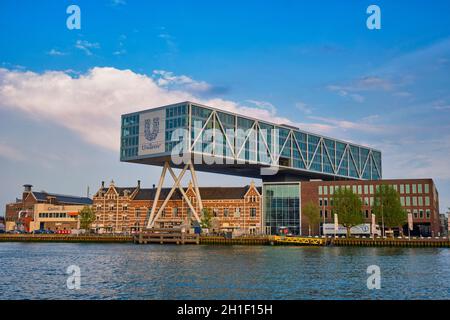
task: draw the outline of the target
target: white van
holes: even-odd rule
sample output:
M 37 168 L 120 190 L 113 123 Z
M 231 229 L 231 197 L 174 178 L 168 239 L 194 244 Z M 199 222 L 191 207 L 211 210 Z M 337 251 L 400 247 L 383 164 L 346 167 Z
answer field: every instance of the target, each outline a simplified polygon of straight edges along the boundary
M 338 229 L 335 233 L 335 227 L 334 223 L 327 223 L 323 225 L 323 235 L 329 236 L 332 235 L 337 235 L 341 236 L 343 235 L 347 235 L 347 230 L 344 226 L 340 225 L 339 224 Z M 367 223 L 368 224 L 362 224 L 355 226 L 350 229 L 351 235 L 370 236 L 372 235 L 371 230 L 371 224 Z M 375 227 L 374 234 L 378 236 L 381 236 L 381 230 L 380 228 L 377 224 Z

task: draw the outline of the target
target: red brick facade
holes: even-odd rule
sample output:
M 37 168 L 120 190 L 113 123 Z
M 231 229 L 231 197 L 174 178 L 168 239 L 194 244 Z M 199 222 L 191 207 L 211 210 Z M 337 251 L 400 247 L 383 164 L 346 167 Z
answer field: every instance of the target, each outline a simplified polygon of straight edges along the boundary
M 355 193 L 360 195 L 363 203 L 363 212 L 365 216 L 365 222 L 370 224 L 372 211 L 373 199 L 377 186 L 384 184 L 392 185 L 399 193 L 402 205 L 407 212 L 413 214 L 413 221 L 415 228 L 415 232 L 423 235 L 438 236 L 440 230 L 438 193 L 432 179 L 397 179 L 393 180 L 365 181 L 310 181 L 301 183 L 301 202 L 303 205 L 309 201 L 313 201 L 319 205 L 321 209 L 321 220 L 327 223 L 333 223 L 332 206 L 332 200 L 333 187 L 338 186 L 350 186 Z M 303 217 L 302 226 L 302 234 L 308 234 L 308 224 L 305 217 Z M 319 235 L 319 226 L 314 226 L 314 233 Z
M 92 227 L 99 232 L 128 232 L 139 231 L 146 227 L 155 194 L 157 189 L 141 189 L 139 181 L 137 186 L 128 188 L 118 187 L 112 182 L 106 189 L 103 184 L 93 198 L 93 208 L 96 214 L 96 220 Z M 218 230 L 226 230 L 244 233 L 261 233 L 261 190 L 252 184 L 245 187 L 207 188 L 199 188 L 204 208 L 210 209 L 213 216 L 213 227 Z M 177 190 L 172 196 L 160 217 L 156 222 L 155 227 L 171 227 L 180 225 L 188 221 L 188 216 L 192 216 L 189 207 Z M 198 205 L 193 187 L 190 185 L 184 190 L 197 211 Z M 163 187 L 156 209 L 159 209 L 170 190 Z

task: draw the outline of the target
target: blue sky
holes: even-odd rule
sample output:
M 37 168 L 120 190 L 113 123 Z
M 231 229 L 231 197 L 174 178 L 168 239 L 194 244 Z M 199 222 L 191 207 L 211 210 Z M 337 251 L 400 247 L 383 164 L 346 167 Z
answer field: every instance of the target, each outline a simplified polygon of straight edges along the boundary
M 448 1 L 348 1 L 148 1 L 117 0 L 89 1 L 24 1 L 0 1 L 0 207 L 18 196 L 24 183 L 33 183 L 37 189 L 70 194 L 85 194 L 88 184 L 93 192 L 102 182 L 114 179 L 119 185 L 134 185 L 139 178 L 146 187 L 157 182 L 158 168 L 119 163 L 118 128 L 120 114 L 185 99 L 192 99 L 236 112 L 250 112 L 263 118 L 295 124 L 307 130 L 376 147 L 383 152 L 384 178 L 433 178 L 438 185 L 442 213 L 450 204 L 450 25 Z M 375 3 L 381 8 L 382 30 L 368 30 L 366 8 Z M 81 7 L 81 30 L 68 30 L 66 9 L 71 3 Z M 243 184 L 250 180 L 223 176 L 221 182 L 228 185 Z M 209 174 L 201 174 L 202 185 L 216 185 L 217 178 Z

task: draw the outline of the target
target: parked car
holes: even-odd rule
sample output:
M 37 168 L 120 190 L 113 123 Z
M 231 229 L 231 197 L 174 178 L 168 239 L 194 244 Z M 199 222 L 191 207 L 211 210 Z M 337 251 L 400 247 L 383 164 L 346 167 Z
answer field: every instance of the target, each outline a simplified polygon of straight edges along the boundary
M 0 230 L 0 234 L 2 234 L 6 233 L 5 230 L 1 229 Z

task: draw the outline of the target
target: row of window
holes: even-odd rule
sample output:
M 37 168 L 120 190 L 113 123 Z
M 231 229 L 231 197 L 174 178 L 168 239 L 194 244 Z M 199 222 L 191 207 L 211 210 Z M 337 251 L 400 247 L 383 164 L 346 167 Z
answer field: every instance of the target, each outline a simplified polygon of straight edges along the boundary
M 400 201 L 402 206 L 430 206 L 430 197 L 428 196 L 424 197 L 420 196 L 415 196 L 413 197 L 400 197 Z M 319 198 L 319 206 L 322 207 L 333 206 L 333 198 Z M 374 197 L 361 197 L 361 200 L 364 206 L 373 206 L 374 204 Z
M 425 217 L 426 219 L 430 219 L 431 217 L 431 210 L 429 209 L 423 210 L 425 209 L 414 209 L 413 212 L 413 217 L 416 219 L 422 219 Z M 333 212 L 331 209 L 330 211 L 326 210 L 320 210 L 320 217 L 323 218 L 328 218 L 330 212 L 330 217 L 334 218 L 333 217 Z M 372 210 L 365 210 L 364 213 L 365 218 L 368 219 L 372 214 Z M 411 210 L 407 210 L 407 214 L 411 213 Z M 425 212 L 425 216 L 424 215 Z
M 334 191 L 341 187 L 349 189 L 352 189 L 353 193 L 358 194 L 373 194 L 380 189 L 380 185 L 357 185 L 349 186 L 351 185 L 335 186 L 328 186 L 319 186 L 318 191 L 319 195 L 326 195 L 330 194 L 330 195 L 334 194 Z M 401 185 L 394 184 L 390 184 L 391 188 L 392 187 L 401 194 L 420 194 L 424 193 L 428 194 L 430 192 L 430 188 L 429 184 L 399 184 Z
M 67 218 L 69 217 L 66 212 L 43 212 L 39 213 L 39 218 Z
M 173 207 L 171 211 L 172 211 L 172 216 L 174 217 L 178 217 L 179 215 L 179 208 L 177 207 Z M 232 208 L 223 208 L 223 216 L 226 217 L 231 217 L 230 213 L 231 209 Z M 241 215 L 241 208 L 235 208 L 233 214 L 235 218 L 239 218 Z M 218 217 L 220 212 L 220 208 L 213 208 L 211 211 L 214 217 Z M 250 216 L 251 218 L 255 218 L 257 214 L 257 212 L 256 208 L 250 208 Z M 140 217 L 141 210 L 137 207 L 135 210 L 135 217 L 138 218 Z M 165 217 L 168 209 L 165 209 L 160 216 Z M 192 214 L 190 208 L 187 208 L 187 212 L 188 216 Z M 101 205 L 97 205 L 97 210 L 100 211 L 101 209 Z M 110 210 L 114 210 L 114 204 L 109 207 Z M 127 210 L 128 208 L 129 207 L 125 206 L 124 205 L 123 210 Z M 147 211 L 149 213 L 150 211 L 150 207 Z M 99 216 L 97 216 L 97 219 L 99 219 Z M 111 214 L 110 217 L 112 217 Z

